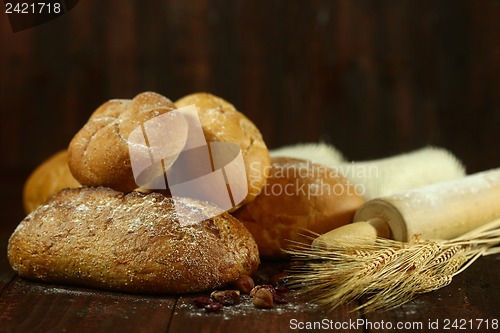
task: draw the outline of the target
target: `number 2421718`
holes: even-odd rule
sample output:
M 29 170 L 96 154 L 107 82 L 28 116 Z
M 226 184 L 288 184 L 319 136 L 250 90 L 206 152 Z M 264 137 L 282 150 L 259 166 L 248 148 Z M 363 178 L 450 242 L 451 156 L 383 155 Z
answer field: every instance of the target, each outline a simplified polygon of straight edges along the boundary
M 477 319 L 473 320 L 473 319 L 468 320 L 464 319 L 458 319 L 452 320 L 448 319 L 444 319 L 443 324 L 444 324 L 443 329 L 447 330 L 450 329 L 495 329 L 495 330 L 499 328 L 499 319 Z
M 62 10 L 61 3 L 39 2 L 33 3 L 21 2 L 15 3 L 9 2 L 5 2 L 5 13 L 8 14 L 59 14 Z

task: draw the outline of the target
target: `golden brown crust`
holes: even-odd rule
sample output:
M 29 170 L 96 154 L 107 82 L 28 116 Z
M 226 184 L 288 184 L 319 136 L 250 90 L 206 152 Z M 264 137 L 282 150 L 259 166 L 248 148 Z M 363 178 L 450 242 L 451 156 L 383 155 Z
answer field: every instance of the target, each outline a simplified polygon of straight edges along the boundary
M 240 205 L 241 206 L 253 201 L 265 184 L 267 179 L 270 162 L 269 152 L 258 129 L 246 116 L 241 113 L 231 104 L 223 99 L 208 93 L 196 93 L 185 96 L 174 103 L 178 108 L 194 104 L 197 108 L 204 134 L 207 142 L 231 142 L 239 145 L 241 149 L 247 175 L 248 190 L 248 194 Z
M 73 188 L 81 186 L 79 182 L 73 177 L 69 169 L 67 161 L 67 152 L 65 149 L 54 154 L 37 167 L 31 174 L 25 183 L 23 190 L 23 205 L 26 213 L 30 213 L 37 207 L 45 203 L 50 196 L 65 188 Z
M 8 248 L 8 258 L 13 269 L 22 277 L 50 282 L 74 284 L 130 292 L 159 293 L 171 293 L 192 292 L 213 289 L 235 280 L 241 275 L 254 273 L 259 263 L 258 250 L 253 238 L 241 223 L 227 213 L 187 226 L 181 226 L 176 217 L 192 214 L 210 213 L 211 207 L 189 199 L 180 199 L 175 204 L 175 213 L 172 200 L 158 193 L 144 194 L 133 192 L 126 195 L 111 189 L 101 187 L 70 189 L 64 190 L 53 196 L 45 205 L 41 206 L 23 220 L 10 238 Z
M 323 233 L 351 222 L 356 209 L 360 207 L 363 202 L 362 196 L 356 192 L 346 179 L 337 174 L 335 170 L 309 161 L 280 157 L 272 158 L 270 175 L 262 192 L 254 201 L 236 211 L 234 215 L 242 222 L 252 234 L 259 247 L 260 255 L 266 257 L 278 257 L 282 255 L 280 250 L 287 246 L 288 240 L 301 241 L 307 241 L 299 235 L 304 233 L 305 229 L 319 233 Z
M 81 184 L 89 186 L 106 186 L 124 192 L 129 192 L 137 188 L 133 173 L 129 155 L 128 138 L 131 132 L 146 121 L 175 109 L 174 104 L 164 96 L 151 92 L 145 92 L 138 95 L 133 100 L 111 100 L 103 104 L 93 113 L 88 121 L 72 140 L 68 149 L 68 164 L 73 175 Z

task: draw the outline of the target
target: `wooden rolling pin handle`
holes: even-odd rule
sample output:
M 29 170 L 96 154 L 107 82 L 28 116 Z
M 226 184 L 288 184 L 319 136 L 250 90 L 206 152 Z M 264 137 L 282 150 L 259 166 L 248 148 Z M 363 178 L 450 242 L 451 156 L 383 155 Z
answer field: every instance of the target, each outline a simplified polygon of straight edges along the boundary
M 390 239 L 392 235 L 391 230 L 389 226 L 386 221 L 381 218 L 372 218 L 367 221 L 366 222 L 374 228 L 378 237 L 386 238 Z
M 355 246 L 372 244 L 375 242 L 377 237 L 390 238 L 391 234 L 388 224 L 382 218 L 373 218 L 365 222 L 357 222 L 349 224 L 343 226 L 332 230 L 316 238 L 312 243 L 312 248 L 332 249 L 339 246 L 345 247 L 348 246 L 350 247 Z

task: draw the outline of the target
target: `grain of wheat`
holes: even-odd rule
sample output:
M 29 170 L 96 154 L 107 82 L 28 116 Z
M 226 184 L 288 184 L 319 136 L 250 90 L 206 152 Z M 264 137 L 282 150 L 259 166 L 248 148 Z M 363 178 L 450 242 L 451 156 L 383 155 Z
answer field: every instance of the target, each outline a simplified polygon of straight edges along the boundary
M 445 249 L 438 255 L 428 264 L 433 265 L 439 265 L 447 261 L 451 258 L 462 249 L 462 246 L 452 246 L 450 247 Z
M 422 276 L 422 281 L 420 285 L 419 284 L 419 289 L 416 290 L 417 293 L 423 293 L 439 289 L 451 283 L 452 279 L 452 275 L 440 274 L 435 274 L 437 275 L 432 275 Z
M 358 276 L 365 276 L 369 274 L 373 274 L 379 270 L 385 265 L 389 265 L 389 263 L 395 259 L 398 255 L 395 249 L 391 248 L 388 248 L 383 250 L 373 253 L 375 254 L 363 256 L 366 260 L 363 270 L 358 273 Z
M 439 272 L 446 275 L 452 275 L 456 273 L 466 262 L 468 259 L 464 252 L 458 252 L 458 253 L 454 255 L 454 256 L 444 263 Z
M 406 259 L 408 263 L 411 263 L 411 269 L 416 270 L 420 269 L 429 263 L 432 259 L 436 257 L 436 253 L 437 254 L 441 252 L 442 248 L 438 243 L 434 242 L 426 242 L 422 244 L 417 243 L 408 253 L 408 257 Z

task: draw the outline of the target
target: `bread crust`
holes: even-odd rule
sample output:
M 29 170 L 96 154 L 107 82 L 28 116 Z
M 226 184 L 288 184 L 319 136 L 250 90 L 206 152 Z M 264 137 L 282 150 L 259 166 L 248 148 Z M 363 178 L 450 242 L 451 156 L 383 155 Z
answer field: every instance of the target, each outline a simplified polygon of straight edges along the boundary
M 269 152 L 260 132 L 256 126 L 243 114 L 236 109 L 232 104 L 221 98 L 211 94 L 202 92 L 190 94 L 174 102 L 178 108 L 194 104 L 197 108 L 203 131 L 207 142 L 231 142 L 239 145 L 241 150 L 246 171 L 248 188 L 248 194 L 238 207 L 246 204 L 254 200 L 265 184 L 268 176 L 270 161 Z
M 318 233 L 323 233 L 351 222 L 355 212 L 363 203 L 362 196 L 356 192 L 354 187 L 333 169 L 305 160 L 281 157 L 273 157 L 271 161 L 270 174 L 262 193 L 252 202 L 233 213 L 245 226 L 252 234 L 259 247 L 260 255 L 264 257 L 283 257 L 281 250 L 287 246 L 289 240 L 307 242 L 306 238 L 302 237 L 308 230 Z
M 198 217 L 210 213 L 212 208 L 203 203 L 188 199 L 178 199 L 174 204 L 173 200 L 159 193 L 143 194 L 136 192 L 125 194 L 105 187 L 93 188 L 65 189 L 51 197 L 47 204 L 39 207 L 22 221 L 10 238 L 8 246 L 8 258 L 12 267 L 21 277 L 49 282 L 71 284 L 136 293 L 175 293 L 194 292 L 214 289 L 236 280 L 241 274 L 249 275 L 255 272 L 259 263 L 257 246 L 251 235 L 240 222 L 227 213 L 186 226 L 180 224 L 177 217 L 182 216 Z
M 88 186 L 106 186 L 122 192 L 130 192 L 138 187 L 134 178 L 129 152 L 128 137 L 132 131 L 147 121 L 160 115 L 174 110 L 175 106 L 168 98 L 153 92 L 145 92 L 138 95 L 131 100 L 117 99 L 108 101 L 101 105 L 91 116 L 88 121 L 74 137 L 68 146 L 68 162 L 72 175 L 82 184 Z
M 23 190 L 23 204 L 25 212 L 28 214 L 41 205 L 45 203 L 48 198 L 54 194 L 65 188 L 71 188 L 80 187 L 81 185 L 72 175 L 69 169 L 67 161 L 67 150 L 61 150 L 50 157 L 41 164 L 34 170 L 26 181 Z

